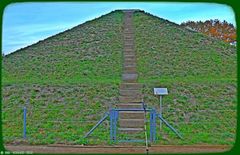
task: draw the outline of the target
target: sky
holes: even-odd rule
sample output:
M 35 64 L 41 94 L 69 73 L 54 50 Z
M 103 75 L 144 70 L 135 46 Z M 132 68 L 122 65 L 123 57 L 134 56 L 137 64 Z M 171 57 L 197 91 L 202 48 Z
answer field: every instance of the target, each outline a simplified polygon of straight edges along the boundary
M 222 21 L 225 20 L 230 23 L 236 25 L 234 12 L 229 6 L 220 4 L 210 3 L 178 3 L 156 2 L 85 2 L 65 2 L 51 3 L 53 2 L 31 3 L 15 3 L 7 6 L 4 11 L 3 17 L 2 51 L 5 55 L 32 44 L 63 31 L 93 19 L 117 9 L 140 9 L 159 17 L 180 24 L 189 20 L 198 21 L 204 21 L 210 19 L 218 19 Z

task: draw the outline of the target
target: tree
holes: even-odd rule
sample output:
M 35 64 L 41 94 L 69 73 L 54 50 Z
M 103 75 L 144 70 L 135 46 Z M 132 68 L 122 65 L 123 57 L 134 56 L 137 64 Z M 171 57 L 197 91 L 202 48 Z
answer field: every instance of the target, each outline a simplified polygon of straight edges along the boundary
M 220 20 L 216 19 L 212 19 L 208 20 L 204 21 L 206 22 L 198 21 L 196 22 L 192 21 L 188 21 L 181 24 L 183 26 L 187 27 L 187 26 L 199 32 L 201 32 L 207 35 L 221 39 L 226 42 L 232 42 L 236 41 L 236 30 L 233 24 L 229 23 L 226 21 L 224 20 L 222 23 Z

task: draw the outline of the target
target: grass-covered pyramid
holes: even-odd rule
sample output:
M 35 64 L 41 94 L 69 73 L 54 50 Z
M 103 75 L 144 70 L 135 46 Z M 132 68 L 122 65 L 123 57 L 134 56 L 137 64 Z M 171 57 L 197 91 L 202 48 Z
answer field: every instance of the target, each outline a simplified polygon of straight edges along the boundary
M 89 144 L 106 143 L 109 138 L 108 123 L 96 130 L 88 141 L 81 138 L 104 113 L 108 109 L 118 103 L 119 87 L 121 80 L 123 57 L 123 19 L 124 15 L 122 11 L 114 11 L 108 14 L 41 41 L 35 44 L 19 50 L 4 57 L 2 61 L 2 101 L 3 135 L 6 143 L 15 143 L 23 141 L 22 136 L 22 108 L 25 104 L 28 108 L 27 137 L 26 141 L 30 143 L 47 144 L 52 143 Z M 139 75 L 138 81 L 144 84 L 144 99 L 148 106 L 158 107 L 158 97 L 153 96 L 152 87 L 168 87 L 170 94 L 164 100 L 164 116 L 184 135 L 184 140 L 179 140 L 164 127 L 164 134 L 159 135 L 157 143 L 166 144 L 233 144 L 235 139 L 236 121 L 236 71 L 237 67 L 236 48 L 221 41 L 196 32 L 192 32 L 178 25 L 162 19 L 137 10 L 134 14 L 135 41 L 137 58 L 137 68 Z

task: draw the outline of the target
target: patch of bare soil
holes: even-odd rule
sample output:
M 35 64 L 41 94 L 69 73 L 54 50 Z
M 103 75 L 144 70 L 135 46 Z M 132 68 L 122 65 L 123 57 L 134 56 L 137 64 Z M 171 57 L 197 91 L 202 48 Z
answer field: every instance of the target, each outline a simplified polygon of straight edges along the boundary
M 91 146 L 69 145 L 45 145 L 47 146 L 41 145 L 6 145 L 5 148 L 9 151 L 15 153 L 17 152 L 34 153 L 80 153 L 84 154 L 89 153 L 95 153 L 100 154 L 102 153 L 107 154 L 105 153 L 117 154 L 126 153 L 131 154 L 138 153 L 145 154 L 147 149 L 143 146 Z M 231 149 L 231 146 L 221 145 L 188 145 L 182 146 L 162 145 L 156 145 L 149 147 L 149 154 L 154 153 L 197 153 L 218 152 L 223 152 L 227 151 Z

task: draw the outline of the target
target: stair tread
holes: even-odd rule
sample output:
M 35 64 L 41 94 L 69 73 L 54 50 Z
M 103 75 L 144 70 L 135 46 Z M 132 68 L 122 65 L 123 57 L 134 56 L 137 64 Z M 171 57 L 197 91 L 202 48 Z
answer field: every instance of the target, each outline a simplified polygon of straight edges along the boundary
M 140 102 L 133 102 L 129 103 L 119 103 L 116 105 L 142 105 L 142 103 Z
M 144 131 L 144 128 L 118 128 L 118 130 L 125 131 Z
M 143 119 L 135 118 L 137 119 L 133 118 L 135 119 L 131 118 L 121 118 L 118 120 L 123 121 L 144 121 L 144 119 Z
M 142 111 L 121 111 L 118 113 L 124 113 L 137 114 L 135 113 L 140 114 L 144 114 L 144 112 Z

